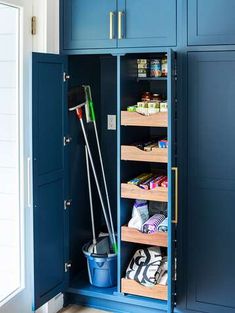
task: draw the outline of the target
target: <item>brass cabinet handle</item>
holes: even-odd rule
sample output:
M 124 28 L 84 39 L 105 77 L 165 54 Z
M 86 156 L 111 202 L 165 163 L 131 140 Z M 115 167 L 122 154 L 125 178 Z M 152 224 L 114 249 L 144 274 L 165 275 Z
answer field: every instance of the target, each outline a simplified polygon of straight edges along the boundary
M 122 26 L 122 18 L 124 14 L 124 13 L 123 11 L 119 11 L 118 14 L 118 38 L 119 40 L 123 39 Z
M 114 39 L 114 19 L 115 13 L 111 11 L 109 14 L 110 20 L 110 32 L 109 36 L 110 40 Z
M 172 219 L 172 223 L 177 224 L 178 224 L 178 167 L 172 167 L 172 171 L 176 172 L 175 173 L 175 217 L 173 221 Z

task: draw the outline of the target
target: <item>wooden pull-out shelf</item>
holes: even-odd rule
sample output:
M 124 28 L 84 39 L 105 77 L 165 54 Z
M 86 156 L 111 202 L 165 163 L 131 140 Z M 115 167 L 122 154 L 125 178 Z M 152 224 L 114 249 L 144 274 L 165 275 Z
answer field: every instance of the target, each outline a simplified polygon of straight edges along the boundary
M 162 187 L 157 187 L 156 189 L 150 190 L 146 190 L 142 189 L 139 187 L 131 184 L 123 183 L 121 185 L 121 196 L 122 198 L 131 199 L 136 199 L 154 201 L 164 202 L 168 202 L 168 188 Z
M 168 161 L 168 149 L 164 148 L 154 148 L 153 147 L 151 151 L 144 151 L 142 150 L 137 147 L 133 146 L 122 145 L 121 148 L 121 158 L 122 160 L 139 161 L 150 162 L 167 163 Z
M 131 228 L 127 226 L 122 226 L 121 229 L 121 239 L 122 241 L 135 243 L 144 244 L 151 246 L 167 247 L 168 245 L 168 234 L 164 232 L 158 232 L 151 234 L 146 234 L 139 231 L 137 229 Z
M 157 127 L 168 127 L 168 113 L 166 112 L 160 112 L 153 115 L 147 116 L 142 115 L 136 112 L 121 111 L 121 125 L 126 126 L 138 126 Z
M 156 299 L 165 300 L 167 300 L 167 286 L 160 285 L 156 285 L 152 287 L 146 287 L 140 284 L 133 280 L 123 278 L 121 282 L 121 290 L 123 293 L 141 296 L 148 297 Z

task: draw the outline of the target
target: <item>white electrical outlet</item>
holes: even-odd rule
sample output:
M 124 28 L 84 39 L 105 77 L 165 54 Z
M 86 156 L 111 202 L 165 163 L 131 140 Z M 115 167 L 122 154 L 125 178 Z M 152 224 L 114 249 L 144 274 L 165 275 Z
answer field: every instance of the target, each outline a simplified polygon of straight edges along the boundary
M 107 129 L 110 130 L 116 130 L 116 115 L 108 115 L 107 118 Z

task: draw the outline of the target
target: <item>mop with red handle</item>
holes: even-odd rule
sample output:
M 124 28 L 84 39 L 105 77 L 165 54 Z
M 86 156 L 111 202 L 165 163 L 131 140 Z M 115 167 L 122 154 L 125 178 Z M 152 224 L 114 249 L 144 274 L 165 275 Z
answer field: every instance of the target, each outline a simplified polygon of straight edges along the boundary
M 78 99 L 81 99 L 81 96 L 79 95 L 79 89 L 81 93 L 82 92 L 80 88 L 76 91 L 77 90 L 72 90 L 70 94 L 69 101 L 69 107 L 70 105 L 69 111 L 76 111 L 76 114 L 80 122 L 88 154 L 95 181 L 100 201 L 105 220 L 106 225 L 108 230 L 109 237 L 115 253 L 116 253 L 116 238 L 114 242 L 115 235 L 112 232 L 107 214 L 105 208 L 104 202 L 102 196 L 101 190 L 97 176 L 96 170 L 94 165 L 93 158 L 91 152 L 90 147 L 87 136 L 83 121 L 83 113 L 82 108 L 86 106 L 87 105 L 87 101 L 84 102 L 84 99 L 80 100 L 79 102 L 83 102 L 82 103 L 75 106 L 74 107 L 74 103 L 78 103 L 78 101 Z

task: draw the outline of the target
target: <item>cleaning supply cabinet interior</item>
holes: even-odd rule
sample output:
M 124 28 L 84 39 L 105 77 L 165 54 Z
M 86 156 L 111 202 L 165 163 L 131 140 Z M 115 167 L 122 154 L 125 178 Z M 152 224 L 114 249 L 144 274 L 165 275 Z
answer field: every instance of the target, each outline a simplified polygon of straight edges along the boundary
M 157 309 L 171 312 L 174 289 L 174 270 L 175 260 L 173 247 L 174 243 L 174 219 L 177 219 L 177 200 L 174 192 L 177 187 L 177 174 L 175 154 L 175 138 L 174 134 L 175 114 L 174 92 L 175 78 L 175 54 L 171 51 L 157 51 L 149 53 L 130 53 L 122 56 L 100 55 L 61 56 L 57 55 L 37 54 L 33 56 L 34 73 L 33 78 L 33 87 L 35 91 L 33 99 L 34 185 L 35 256 L 36 306 L 40 306 L 60 291 L 67 292 L 70 297 L 79 298 L 79 302 L 85 302 L 84 297 L 88 297 L 90 302 L 103 300 L 110 309 L 118 307 L 127 312 L 134 306 L 139 313 L 144 307 L 147 313 Z M 86 172 L 84 142 L 80 125 L 74 113 L 68 111 L 68 94 L 75 86 L 90 85 L 94 104 L 111 205 L 118 245 L 117 266 L 115 270 L 117 274 L 117 284 L 109 288 L 98 288 L 89 283 L 86 260 L 82 252 L 84 246 L 91 238 L 91 233 L 88 190 Z M 168 272 L 168 282 L 161 283 L 160 276 L 158 282 L 151 275 L 139 280 L 127 279 L 127 268 L 136 251 L 140 253 L 153 253 L 153 263 L 157 254 L 159 265 L 165 260 L 165 272 Z M 148 218 L 161 211 L 162 222 L 166 219 L 165 232 L 144 233 L 135 228 L 127 227 L 132 215 L 132 208 L 136 199 L 151 201 L 152 213 L 148 213 Z M 138 62 L 140 60 L 166 60 L 169 72 L 159 77 L 138 77 Z M 144 115 L 127 109 L 137 103 L 146 94 L 161 95 L 163 106 L 159 107 L 160 101 L 150 103 L 157 106 L 153 115 Z M 92 181 L 92 188 L 97 232 L 107 232 L 97 192 Z M 143 190 L 140 186 L 128 183 L 134 178 L 143 173 L 151 173 L 152 181 L 156 186 L 151 189 L 147 183 Z M 98 153 L 94 145 L 93 128 L 84 122 L 94 155 Z M 139 148 L 136 142 L 156 141 L 154 148 L 149 151 Z M 108 115 L 116 115 L 117 119 L 116 129 L 108 129 L 107 120 Z M 159 149 L 158 144 L 169 145 Z M 149 286 L 140 283 L 145 279 Z M 149 206 L 150 212 L 150 204 L 146 201 L 144 206 Z M 146 263 L 146 269 L 151 265 Z

